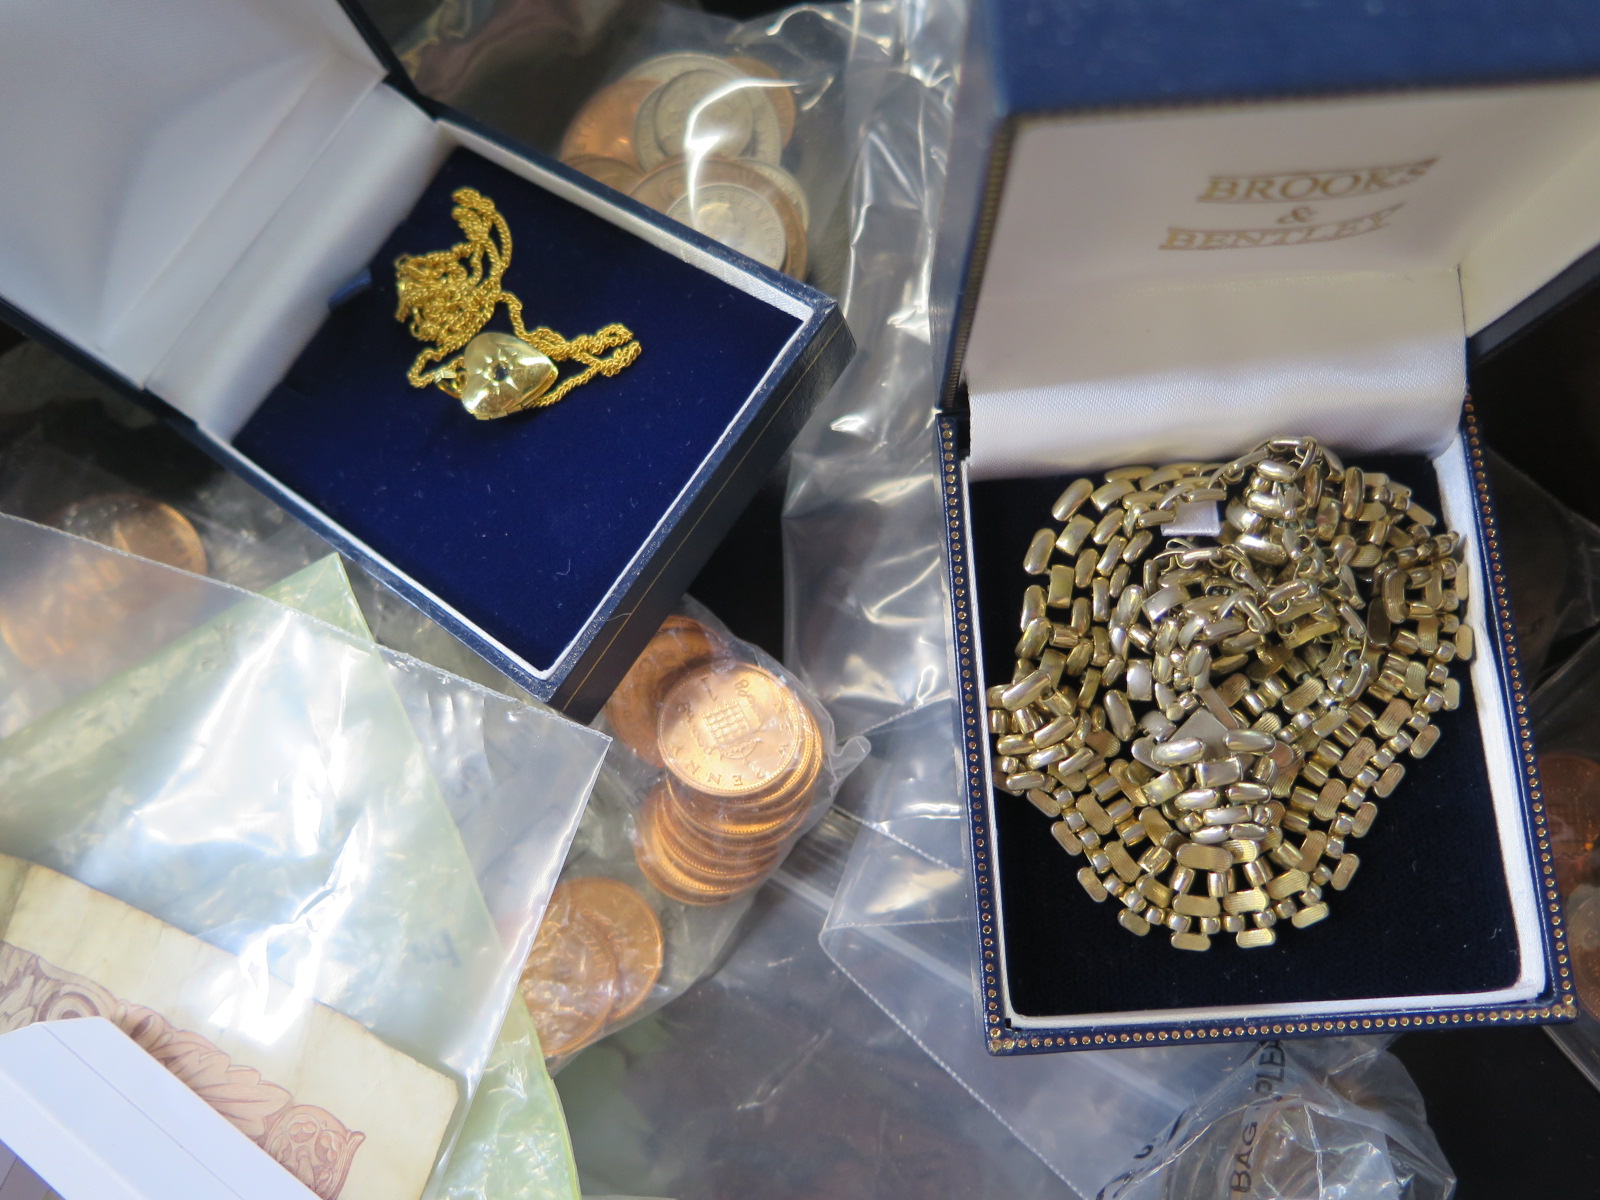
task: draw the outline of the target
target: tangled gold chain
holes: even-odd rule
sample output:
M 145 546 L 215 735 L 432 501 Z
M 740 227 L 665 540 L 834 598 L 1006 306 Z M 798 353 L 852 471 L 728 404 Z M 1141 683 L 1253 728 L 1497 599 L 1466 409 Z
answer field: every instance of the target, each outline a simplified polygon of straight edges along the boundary
M 1125 467 L 1070 484 L 1051 509 L 1057 526 L 1038 530 L 1024 558 L 1024 571 L 1046 580 L 1026 589 L 1013 680 L 988 689 L 996 784 L 1053 818 L 1052 834 L 1068 853 L 1088 860 L 1077 879 L 1094 900 L 1116 902 L 1120 924 L 1138 936 L 1164 929 L 1178 949 L 1204 950 L 1221 934 L 1248 948 L 1271 945 L 1282 926 L 1306 927 L 1328 915 L 1329 892 L 1344 889 L 1359 864 L 1348 843 L 1365 835 L 1404 775 L 1401 756 L 1424 757 L 1440 737 L 1434 716 L 1461 703 L 1460 685 L 1449 668 L 1473 655 L 1472 628 L 1461 620 L 1467 581 L 1459 534 L 1444 529 L 1397 480 L 1344 463 L 1310 438 L 1278 438 L 1230 462 Z M 1221 534 L 1214 540 L 1164 535 L 1188 506 L 1220 508 Z
M 417 255 L 401 255 L 396 261 L 399 304 L 396 315 L 418 340 L 432 344 L 418 354 L 406 377 L 415 388 L 435 385 L 453 398 L 461 398 L 463 361 L 459 352 L 490 321 L 499 305 L 504 302 L 515 336 L 556 362 L 577 361 L 585 370 L 554 385 L 528 407 L 552 405 L 598 374 L 613 377 L 639 357 L 640 345 L 622 324 L 609 324 L 597 332 L 569 339 L 544 326 L 525 328 L 520 298 L 500 286 L 512 254 L 512 233 L 493 201 L 469 186 L 454 191 L 452 214 L 467 239 L 446 250 Z

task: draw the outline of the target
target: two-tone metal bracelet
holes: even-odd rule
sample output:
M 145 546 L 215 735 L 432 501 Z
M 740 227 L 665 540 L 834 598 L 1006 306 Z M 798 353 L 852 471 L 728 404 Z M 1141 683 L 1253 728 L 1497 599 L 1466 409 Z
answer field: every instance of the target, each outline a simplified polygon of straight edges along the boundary
M 1053 818 L 1051 833 L 1070 854 L 1087 859 L 1077 878 L 1095 901 L 1115 900 L 1119 923 L 1140 937 L 1164 927 L 1177 949 L 1204 950 L 1222 933 L 1246 948 L 1272 945 L 1281 922 L 1304 928 L 1328 916 L 1328 891 L 1346 888 L 1360 863 L 1348 843 L 1365 835 L 1405 773 L 1402 755 L 1426 756 L 1440 735 L 1432 716 L 1461 702 L 1449 665 L 1473 654 L 1472 629 L 1460 619 L 1467 593 L 1458 534 L 1444 530 L 1399 481 L 1346 464 L 1311 438 L 1274 438 L 1231 462 L 1122 467 L 1069 485 L 1051 509 L 1057 524 L 1033 535 L 1023 570 L 1044 580 L 1025 589 L 1014 679 L 987 692 L 996 784 Z M 1208 511 L 1221 532 L 1212 538 L 1165 533 Z

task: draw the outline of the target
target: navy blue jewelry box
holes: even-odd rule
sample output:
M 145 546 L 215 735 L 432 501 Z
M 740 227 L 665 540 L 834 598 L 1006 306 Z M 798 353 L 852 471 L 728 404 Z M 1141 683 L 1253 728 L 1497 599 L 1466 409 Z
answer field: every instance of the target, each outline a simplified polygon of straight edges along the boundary
M 983 1038 L 993 1054 L 1567 1019 L 1576 1010 L 1491 502 L 1467 396 L 1470 365 L 1591 284 L 1600 266 L 1600 213 L 1585 199 L 1600 182 L 1600 13 L 1560 2 L 1238 4 L 1179 8 L 1152 0 L 1043 0 L 975 8 L 958 104 L 956 145 L 935 267 L 936 343 L 946 367 L 937 433 L 946 504 L 953 660 L 961 698 L 960 750 L 971 827 Z M 1041 813 L 992 785 L 985 687 L 1011 679 L 1027 544 L 1067 480 L 1124 464 L 1226 459 L 1276 434 L 1314 435 L 1351 462 L 1391 472 L 1462 533 L 1478 652 L 1432 756 L 1414 763 L 1358 849 L 1363 865 L 1326 920 L 1254 951 L 1220 943 L 1203 955 L 1176 951 L 1157 932 L 1138 940 L 1084 893 Z
M 434 617 L 532 693 L 582 721 L 593 716 L 854 352 L 835 301 L 464 121 L 417 95 L 365 22 L 334 0 L 176 0 L 156 14 L 70 0 L 75 16 L 11 5 L 4 20 L 1 153 L 38 171 L 0 205 L 0 315 L 111 377 Z M 405 374 L 422 346 L 396 318 L 395 257 L 447 249 L 462 240 L 450 194 L 465 185 L 492 198 L 512 231 L 512 255 L 503 286 L 522 300 L 527 326 L 547 325 L 568 338 L 622 322 L 643 346 L 637 361 L 614 377 L 597 377 L 549 408 L 480 423 L 439 390 L 411 388 Z M 133 45 L 141 49 L 136 90 L 119 75 Z M 503 305 L 486 329 L 511 331 Z

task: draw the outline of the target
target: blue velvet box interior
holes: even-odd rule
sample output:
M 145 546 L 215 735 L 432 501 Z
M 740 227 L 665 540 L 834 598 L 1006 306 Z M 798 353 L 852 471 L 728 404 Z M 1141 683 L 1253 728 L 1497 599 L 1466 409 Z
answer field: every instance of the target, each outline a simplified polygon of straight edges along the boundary
M 233 441 L 239 451 L 538 671 L 548 669 L 581 631 L 726 433 L 802 324 L 796 316 L 467 151 L 457 150 L 372 261 L 370 285 L 342 301 L 278 386 Z M 493 421 L 476 421 L 438 389 L 412 389 L 405 373 L 422 347 L 396 319 L 395 257 L 449 248 L 463 239 L 451 215 L 453 190 L 470 185 L 495 201 L 513 233 L 513 254 L 503 285 L 523 300 L 525 320 L 571 336 L 618 321 L 630 327 L 643 347 L 638 361 L 614 378 L 597 377 L 554 406 Z M 510 332 L 503 306 L 487 328 Z
M 1518 951 L 1478 720 L 1466 671 L 1456 671 L 1464 692 L 1460 709 L 1436 717 L 1442 734 L 1436 751 L 1420 761 L 1405 757 L 1406 775 L 1365 838 L 1349 842 L 1362 864 L 1345 892 L 1330 892 L 1330 917 L 1307 929 L 1286 929 L 1274 946 L 1244 951 L 1223 937 L 1204 955 L 1176 951 L 1158 931 L 1138 939 L 1116 923 L 1116 903 L 1095 904 L 1074 878 L 1084 860 L 1069 857 L 1049 833 L 1050 821 L 1023 798 L 995 791 L 993 836 L 1009 999 L 1017 1014 L 1040 1019 L 1147 1010 L 1217 1008 L 1475 993 L 1511 986 L 1518 974 Z M 1034 580 L 1020 570 L 1028 541 L 1071 476 L 973 482 L 967 500 L 985 679 L 992 683 L 1011 678 L 1022 592 Z M 1423 506 L 1439 512 L 1436 476 L 1422 457 L 1362 458 L 1359 463 L 1412 485 Z

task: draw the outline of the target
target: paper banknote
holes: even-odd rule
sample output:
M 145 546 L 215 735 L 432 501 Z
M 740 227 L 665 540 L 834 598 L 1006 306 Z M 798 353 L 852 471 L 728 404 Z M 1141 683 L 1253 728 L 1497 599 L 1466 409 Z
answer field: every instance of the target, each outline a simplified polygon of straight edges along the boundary
M 393 1049 L 362 1026 L 266 972 L 264 964 L 226 953 L 126 904 L 44 867 L 0 854 L 0 1034 L 35 1022 L 101 1015 L 111 1020 L 323 1200 L 416 1200 L 425 1186 L 459 1094 L 454 1081 Z

